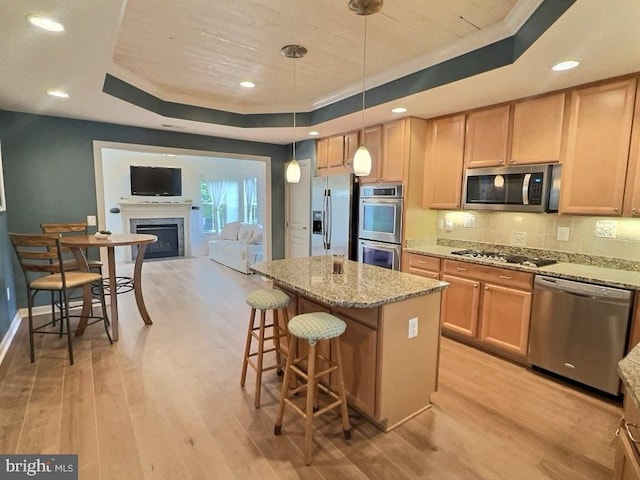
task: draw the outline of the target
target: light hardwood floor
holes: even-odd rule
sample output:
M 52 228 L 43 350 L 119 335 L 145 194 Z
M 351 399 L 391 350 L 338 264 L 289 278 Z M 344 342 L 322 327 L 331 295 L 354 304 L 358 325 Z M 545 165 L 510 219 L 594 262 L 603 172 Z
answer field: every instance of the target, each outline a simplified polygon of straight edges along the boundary
M 29 363 L 27 336 L 23 327 L 0 368 L 0 453 L 78 453 L 82 479 L 314 479 L 610 479 L 616 442 L 615 431 L 622 407 L 445 338 L 442 343 L 439 391 L 433 397 L 433 407 L 390 433 L 383 433 L 351 411 L 352 439 L 345 442 L 337 416 L 326 415 L 317 421 L 314 436 L 314 463 L 306 468 L 303 462 L 303 425 L 299 417 L 287 413 L 281 437 L 272 436 L 280 383 L 273 370 L 265 375 L 261 409 L 253 407 L 254 374 L 250 369 L 246 389 L 239 388 L 242 354 L 249 310 L 243 299 L 249 291 L 270 285 L 257 277 L 242 275 L 204 258 L 148 262 L 143 267 L 145 300 L 155 325 L 145 326 L 139 317 L 132 294 L 119 297 L 121 340 L 111 346 L 98 324 L 74 342 L 75 366 L 69 366 L 64 342 L 53 337 L 37 339 L 37 362 Z

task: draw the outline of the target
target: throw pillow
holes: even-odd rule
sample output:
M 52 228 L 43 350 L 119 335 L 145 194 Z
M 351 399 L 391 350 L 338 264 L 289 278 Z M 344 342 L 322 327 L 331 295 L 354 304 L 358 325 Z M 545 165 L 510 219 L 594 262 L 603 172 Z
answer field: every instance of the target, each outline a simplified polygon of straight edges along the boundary
M 242 243 L 249 243 L 249 242 L 251 238 L 254 227 L 254 226 L 255 225 L 251 224 L 242 223 L 238 231 L 238 241 Z
M 260 225 L 255 225 L 253 230 L 253 234 L 250 239 L 248 243 L 250 244 L 261 245 L 263 242 L 263 227 Z
M 219 238 L 223 240 L 238 240 L 238 234 L 240 226 L 240 222 L 231 222 L 224 225 Z

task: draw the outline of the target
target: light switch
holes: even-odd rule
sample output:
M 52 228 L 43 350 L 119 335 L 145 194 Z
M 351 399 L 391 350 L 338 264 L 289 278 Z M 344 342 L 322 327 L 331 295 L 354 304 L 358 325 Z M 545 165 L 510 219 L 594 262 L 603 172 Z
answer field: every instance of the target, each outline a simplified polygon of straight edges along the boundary
M 451 219 L 446 219 L 445 222 L 445 231 L 450 232 L 453 230 L 453 220 Z
M 96 226 L 96 216 L 90 215 L 88 215 L 87 218 L 87 224 L 90 226 Z

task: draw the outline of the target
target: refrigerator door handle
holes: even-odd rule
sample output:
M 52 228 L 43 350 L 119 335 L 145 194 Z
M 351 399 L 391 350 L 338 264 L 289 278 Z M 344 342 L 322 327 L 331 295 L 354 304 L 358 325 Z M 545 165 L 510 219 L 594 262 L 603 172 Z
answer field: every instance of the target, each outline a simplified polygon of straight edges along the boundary
M 327 208 L 328 214 L 327 212 L 328 224 L 327 245 L 327 249 L 331 249 L 332 227 L 332 205 L 331 190 L 327 190 L 327 204 L 328 210 Z
M 323 239 L 323 247 L 326 252 L 327 248 L 327 231 L 328 225 L 327 221 L 328 221 L 327 217 L 328 209 L 328 201 L 327 192 L 325 188 L 323 199 L 323 208 L 322 213 L 323 225 L 322 229 Z

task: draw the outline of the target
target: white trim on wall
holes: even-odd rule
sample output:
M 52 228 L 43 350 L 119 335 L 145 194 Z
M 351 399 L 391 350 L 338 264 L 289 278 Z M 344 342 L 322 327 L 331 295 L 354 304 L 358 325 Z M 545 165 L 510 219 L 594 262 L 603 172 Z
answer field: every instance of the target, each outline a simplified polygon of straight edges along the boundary
M 119 142 L 93 141 L 96 195 L 97 199 L 97 220 L 99 226 L 106 225 L 106 210 L 103 171 L 103 160 L 102 149 L 109 149 L 131 151 L 135 152 L 190 156 L 213 157 L 230 159 L 259 161 L 265 163 L 265 184 L 264 229 L 264 260 L 272 260 L 272 216 L 271 161 L 270 157 L 265 156 L 209 151 L 195 150 L 147 145 L 123 143 Z M 107 254 L 101 251 L 101 257 Z M 101 258 L 105 263 L 107 258 Z
M 8 351 L 8 350 L 14 339 L 18 330 L 23 317 L 19 310 L 14 317 L 11 323 L 7 332 L 0 343 L 0 364 L 2 363 Z

